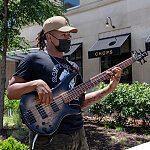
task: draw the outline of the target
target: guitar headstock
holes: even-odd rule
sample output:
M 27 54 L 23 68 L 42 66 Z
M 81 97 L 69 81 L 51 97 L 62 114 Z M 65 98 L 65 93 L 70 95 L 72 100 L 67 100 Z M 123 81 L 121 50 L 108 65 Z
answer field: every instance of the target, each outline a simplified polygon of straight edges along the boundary
M 148 57 L 148 53 L 145 49 L 145 51 L 141 51 L 139 48 L 139 52 L 136 51 L 132 52 L 134 51 L 130 52 L 133 54 L 132 58 L 133 56 L 134 60 L 140 62 L 141 64 L 142 66 L 142 64 L 148 62 L 144 59 L 147 55 Z

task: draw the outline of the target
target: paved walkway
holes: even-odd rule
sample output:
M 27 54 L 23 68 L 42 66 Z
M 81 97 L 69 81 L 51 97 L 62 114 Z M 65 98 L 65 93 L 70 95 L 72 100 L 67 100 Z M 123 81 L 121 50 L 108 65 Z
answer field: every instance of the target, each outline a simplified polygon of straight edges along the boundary
M 150 150 L 150 142 L 149 142 L 142 144 L 128 149 L 126 150 Z

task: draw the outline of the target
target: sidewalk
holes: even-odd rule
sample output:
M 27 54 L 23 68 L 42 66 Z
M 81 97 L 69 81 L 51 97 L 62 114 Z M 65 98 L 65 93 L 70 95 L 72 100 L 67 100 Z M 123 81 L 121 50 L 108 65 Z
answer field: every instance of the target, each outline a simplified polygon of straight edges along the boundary
M 149 142 L 142 144 L 128 149 L 126 150 L 150 150 L 150 142 Z

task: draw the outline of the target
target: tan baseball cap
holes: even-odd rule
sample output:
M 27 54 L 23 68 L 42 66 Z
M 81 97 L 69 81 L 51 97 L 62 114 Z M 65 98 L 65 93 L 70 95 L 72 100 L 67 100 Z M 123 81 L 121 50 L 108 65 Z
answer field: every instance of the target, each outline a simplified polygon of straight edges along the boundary
M 43 27 L 44 33 L 46 33 L 50 31 L 55 30 L 63 32 L 68 32 L 77 33 L 78 31 L 78 29 L 73 27 L 69 26 L 65 18 L 61 16 L 55 16 L 50 18 L 49 18 L 44 22 Z

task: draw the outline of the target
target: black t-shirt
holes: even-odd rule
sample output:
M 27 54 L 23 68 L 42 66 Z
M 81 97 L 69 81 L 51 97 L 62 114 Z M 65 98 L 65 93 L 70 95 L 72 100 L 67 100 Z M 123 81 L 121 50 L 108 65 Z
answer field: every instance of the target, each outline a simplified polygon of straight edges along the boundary
M 16 70 L 16 71 L 13 76 L 17 76 L 22 78 L 26 80 L 26 81 L 30 81 L 34 80 L 41 79 L 47 83 L 51 89 L 53 88 L 65 78 L 66 76 L 74 71 L 66 61 L 66 60 L 58 58 L 51 56 L 46 53 L 42 51 L 39 51 L 41 52 L 29 54 L 21 61 Z M 66 133 L 74 131 L 80 129 L 83 125 L 82 115 L 80 114 L 76 115 L 70 115 L 65 117 L 62 121 L 57 131 L 57 132 L 62 133 Z M 81 102 L 83 97 L 81 96 L 74 99 L 74 100 L 68 103 L 69 107 L 74 108 L 72 109 L 77 109 L 81 111 Z M 78 85 L 83 82 L 82 81 L 81 76 L 78 75 L 70 82 L 69 87 L 72 88 Z M 78 69 L 76 64 L 72 62 L 70 62 L 71 64 L 72 65 Z

